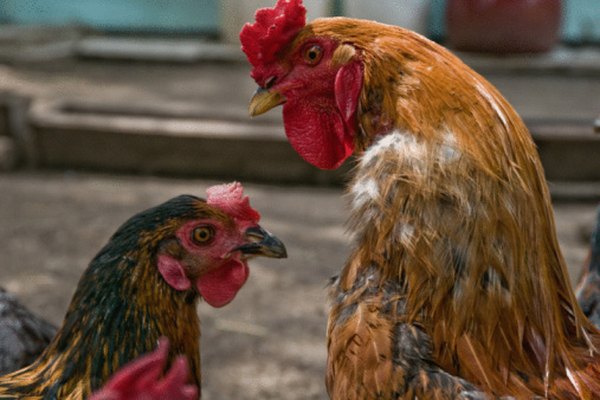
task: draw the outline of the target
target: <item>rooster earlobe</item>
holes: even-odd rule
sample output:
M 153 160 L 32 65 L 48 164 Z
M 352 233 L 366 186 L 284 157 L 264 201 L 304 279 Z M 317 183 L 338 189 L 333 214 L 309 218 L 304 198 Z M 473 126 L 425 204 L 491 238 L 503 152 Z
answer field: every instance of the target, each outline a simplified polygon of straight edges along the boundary
M 160 273 L 167 283 L 176 290 L 181 291 L 187 290 L 191 287 L 191 283 L 186 275 L 183 267 L 180 261 L 166 254 L 162 254 L 158 256 L 158 268 Z
M 334 88 L 336 104 L 338 109 L 342 116 L 344 123 L 348 132 L 354 134 L 356 129 L 356 117 L 358 106 L 359 97 L 362 89 L 363 81 L 363 67 L 360 61 L 356 60 L 348 63 L 340 68 L 336 75 Z

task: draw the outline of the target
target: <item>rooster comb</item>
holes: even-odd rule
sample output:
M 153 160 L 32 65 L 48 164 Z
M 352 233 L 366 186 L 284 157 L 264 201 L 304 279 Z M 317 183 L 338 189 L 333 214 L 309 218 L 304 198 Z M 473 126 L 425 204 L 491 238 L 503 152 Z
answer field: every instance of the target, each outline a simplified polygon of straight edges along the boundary
M 252 24 L 247 22 L 240 33 L 240 39 L 242 46 L 242 50 L 246 55 L 250 63 L 255 67 L 260 66 L 275 61 L 277 53 L 296 36 L 299 31 L 304 27 L 306 20 L 306 10 L 302 3 L 302 0 L 278 0 L 276 4 L 273 8 L 266 8 L 260 9 L 256 12 L 255 17 L 256 22 Z
M 243 186 L 238 182 L 232 182 L 234 183 L 211 186 L 207 190 L 207 204 L 214 206 L 232 216 L 237 220 L 250 222 L 256 224 L 260 218 L 260 214 L 250 206 L 248 196 L 243 196 Z

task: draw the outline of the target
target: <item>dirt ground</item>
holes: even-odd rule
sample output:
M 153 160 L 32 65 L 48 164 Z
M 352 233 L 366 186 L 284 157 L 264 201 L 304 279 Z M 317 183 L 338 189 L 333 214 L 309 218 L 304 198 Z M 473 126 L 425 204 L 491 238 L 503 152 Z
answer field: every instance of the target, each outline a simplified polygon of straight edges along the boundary
M 345 235 L 344 222 L 347 212 L 341 189 L 272 186 L 248 184 L 246 190 L 253 204 L 264 215 L 261 224 L 282 239 L 287 245 L 289 256 L 287 260 L 258 259 L 251 263 L 251 277 L 234 302 L 222 309 L 213 309 L 202 303 L 199 310 L 202 323 L 203 400 L 235 399 L 327 399 L 324 383 L 326 311 L 326 282 L 342 265 L 349 248 L 349 238 Z M 21 173 L 0 174 L 0 284 L 15 294 L 27 305 L 56 324 L 60 323 L 80 275 L 89 261 L 119 225 L 132 214 L 182 193 L 203 195 L 206 187 L 216 182 L 142 177 L 130 177 L 72 173 Z M 560 241 L 574 279 L 584 259 L 595 208 L 595 204 L 557 204 L 555 208 Z

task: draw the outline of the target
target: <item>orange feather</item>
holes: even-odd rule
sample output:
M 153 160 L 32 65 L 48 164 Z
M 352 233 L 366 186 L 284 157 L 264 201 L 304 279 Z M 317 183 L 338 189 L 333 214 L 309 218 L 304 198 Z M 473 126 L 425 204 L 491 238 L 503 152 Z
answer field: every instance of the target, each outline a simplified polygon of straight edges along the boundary
M 293 147 L 308 161 L 321 168 L 333 168 L 345 159 L 350 137 L 358 159 L 349 188 L 352 210 L 349 228 L 355 238 L 354 249 L 332 289 L 332 308 L 329 318 L 328 388 L 332 399 L 490 398 L 508 396 L 515 398 L 578 399 L 599 398 L 600 333 L 585 317 L 577 304 L 558 243 L 550 199 L 540 160 L 528 129 L 512 107 L 491 84 L 444 48 L 415 33 L 397 27 L 348 18 L 324 18 L 305 25 L 288 43 L 277 42 L 277 59 L 261 64 L 248 54 L 261 89 L 252 101 L 252 114 L 262 113 L 283 102 L 285 130 Z M 286 21 L 286 2 L 280 0 L 274 11 L 279 21 Z M 253 46 L 246 26 L 241 34 L 244 50 Z M 290 3 L 290 19 L 299 3 Z M 379 377 L 391 373 L 385 385 Z M 354 126 L 347 121 L 355 116 Z

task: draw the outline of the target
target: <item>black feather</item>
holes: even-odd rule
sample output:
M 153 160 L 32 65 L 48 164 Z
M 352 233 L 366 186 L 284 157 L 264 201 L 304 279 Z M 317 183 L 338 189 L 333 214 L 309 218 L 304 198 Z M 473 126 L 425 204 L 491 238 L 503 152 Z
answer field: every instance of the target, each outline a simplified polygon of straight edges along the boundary
M 0 375 L 14 371 L 28 365 L 36 359 L 48 345 L 58 329 L 54 325 L 35 315 L 24 306 L 12 295 L 8 293 L 2 288 L 0 288 Z
M 202 199 L 188 195 L 180 195 L 158 206 L 139 213 L 128 220 L 113 234 L 109 241 L 93 259 L 83 274 L 70 304 L 62 326 L 44 354 L 21 372 L 35 378 L 31 381 L 15 384 L 10 376 L 0 379 L 0 399 L 3 394 L 26 396 L 34 393 L 46 399 L 52 399 L 59 393 L 64 396 L 64 390 L 73 390 L 73 384 L 82 381 L 89 382 L 91 390 L 96 390 L 122 365 L 154 349 L 159 338 L 164 335 L 169 338 L 173 349 L 182 353 L 185 345 L 176 341 L 172 333 L 182 329 L 182 324 L 196 324 L 194 330 L 199 330 L 194 301 L 190 301 L 190 293 L 174 291 L 161 277 L 155 265 L 155 257 L 163 241 L 172 239 L 177 228 L 188 220 L 206 217 L 212 212 Z M 192 374 L 199 386 L 199 354 L 186 355 L 197 358 L 189 360 Z M 190 337 L 192 347 L 197 348 L 198 337 Z M 59 358 L 63 360 L 58 368 L 50 368 Z M 178 322 L 178 314 L 184 321 Z

